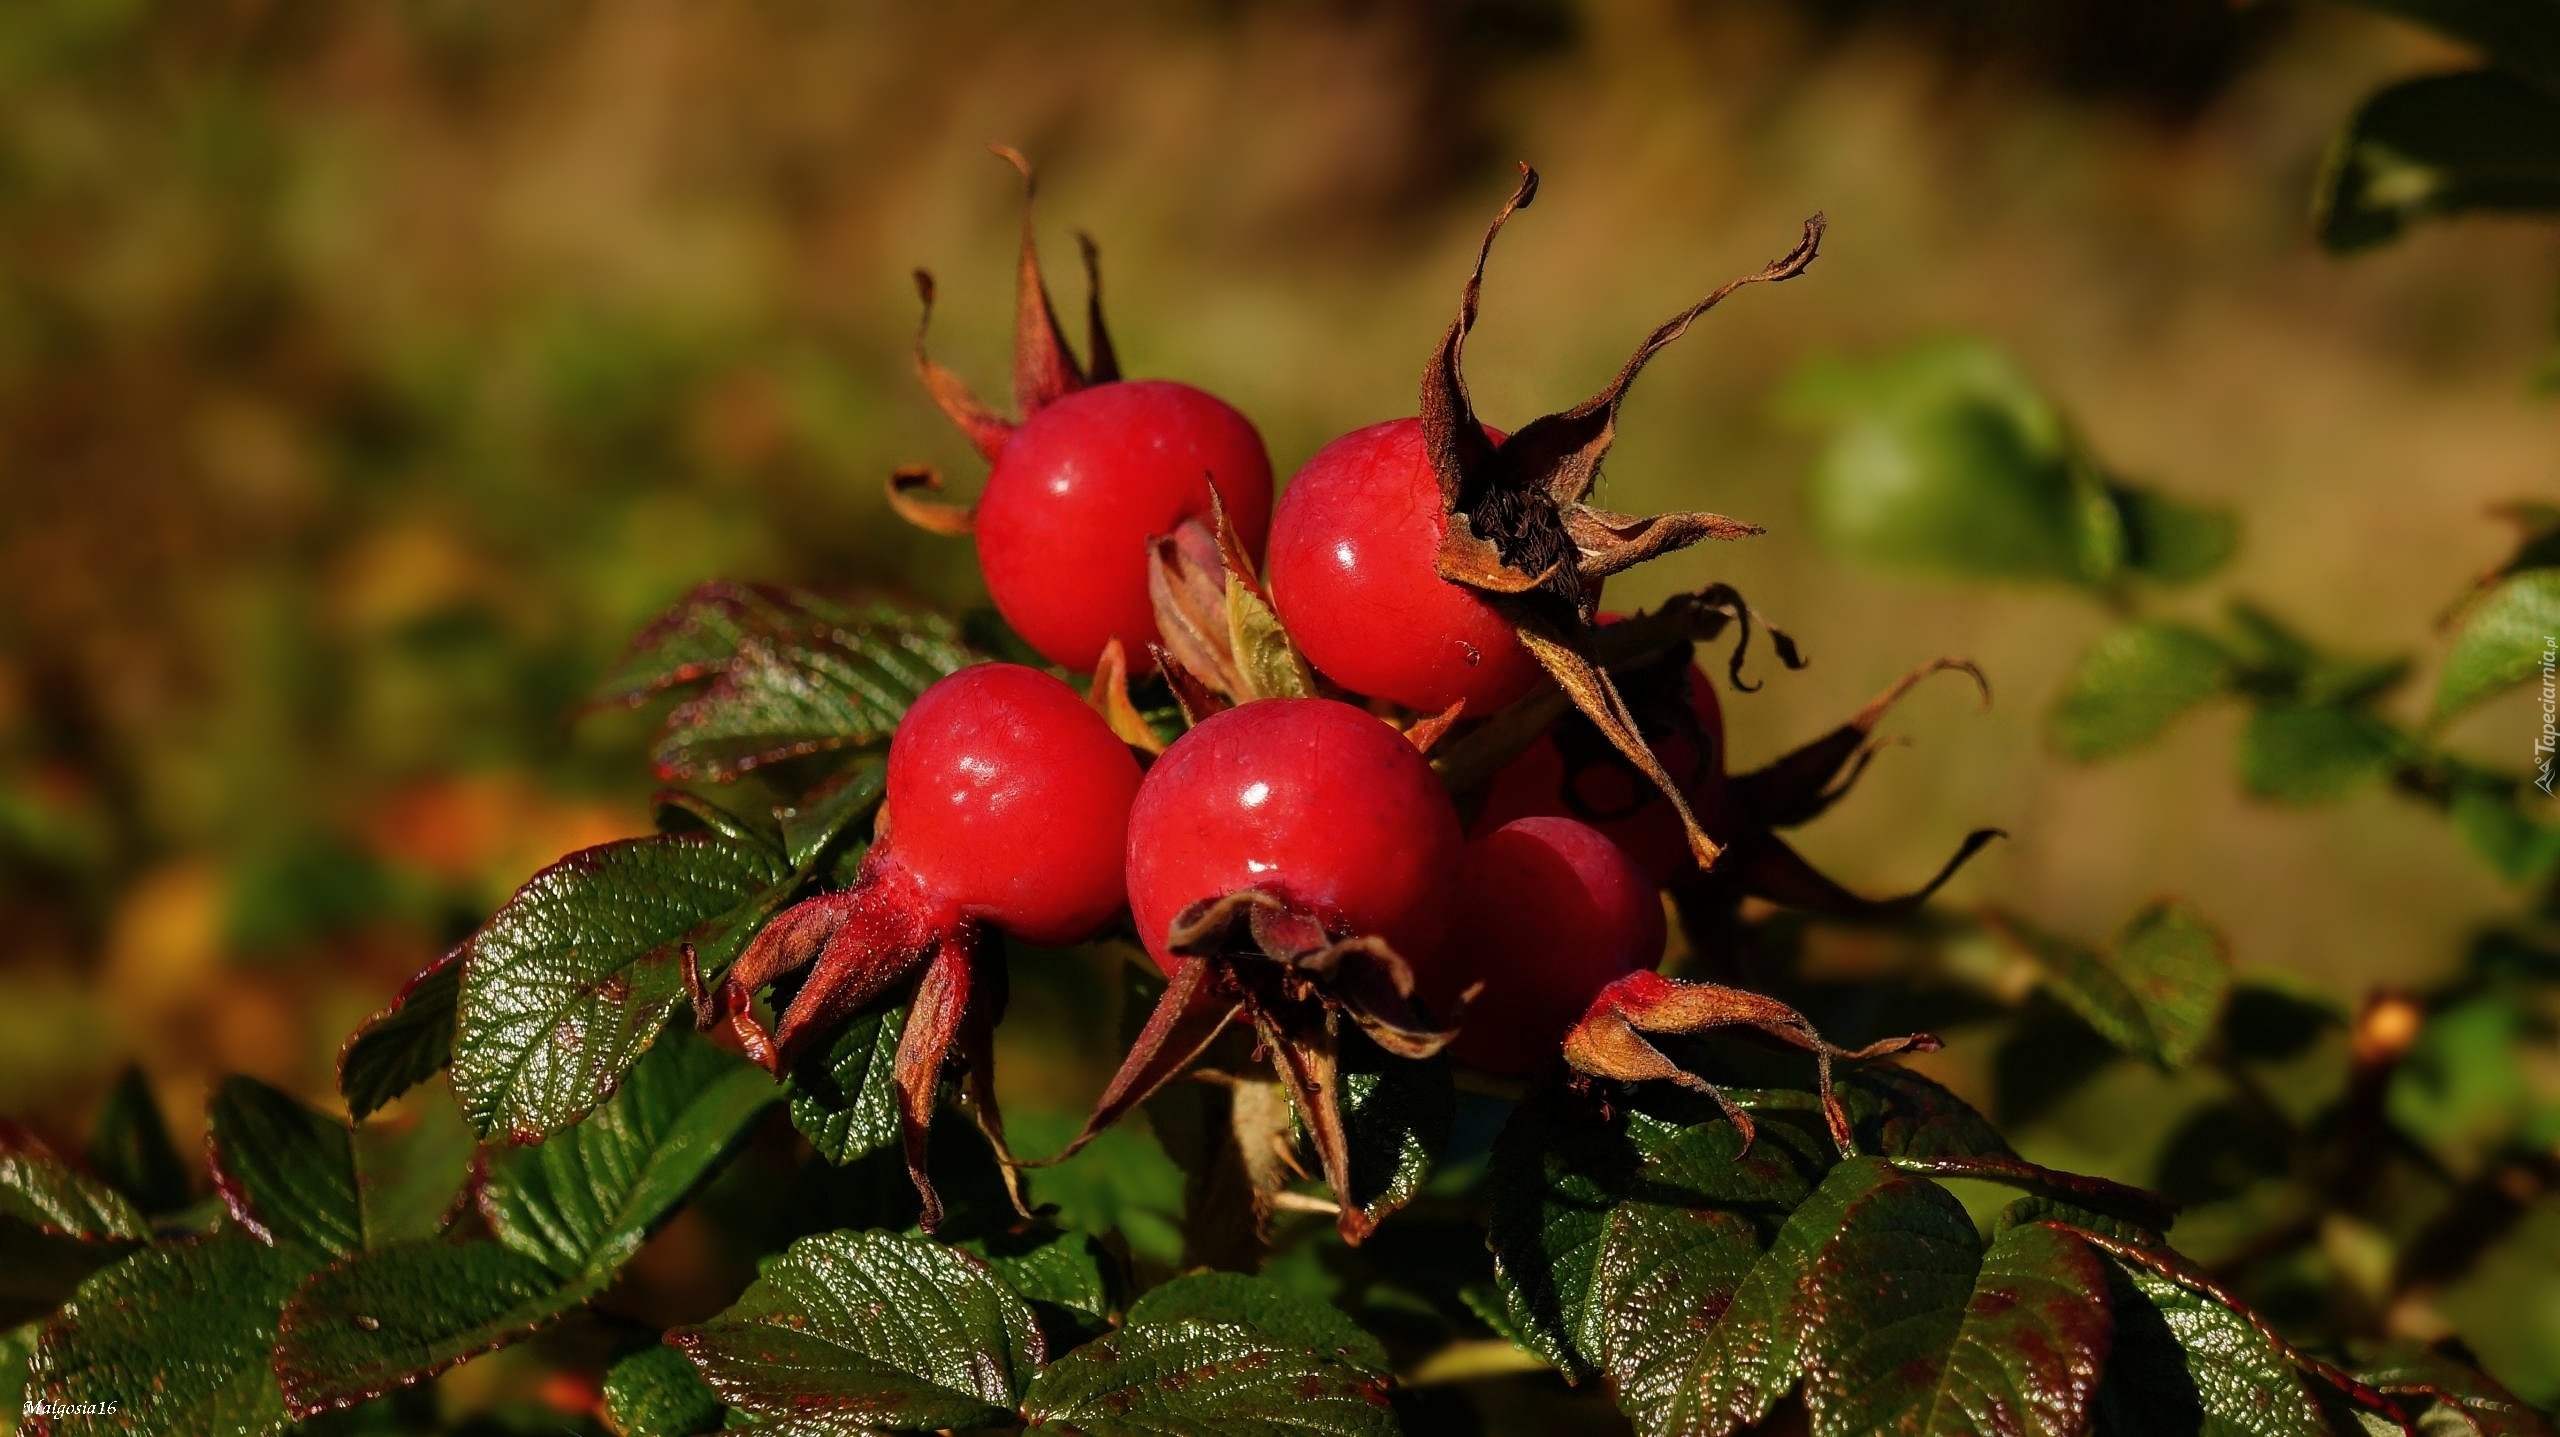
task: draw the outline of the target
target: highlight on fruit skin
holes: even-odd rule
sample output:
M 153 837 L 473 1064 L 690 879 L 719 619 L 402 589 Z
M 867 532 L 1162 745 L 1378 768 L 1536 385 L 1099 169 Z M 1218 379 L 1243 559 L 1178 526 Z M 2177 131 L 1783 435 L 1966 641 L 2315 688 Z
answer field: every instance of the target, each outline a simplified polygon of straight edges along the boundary
M 1220 503 L 1249 552 L 1259 556 L 1271 516 L 1273 473 L 1260 433 L 1237 409 L 1201 389 L 1166 379 L 1124 379 L 1102 315 L 1097 250 L 1080 236 L 1090 286 L 1088 362 L 1080 362 L 1063 335 L 1042 275 L 1035 241 L 1032 170 L 1018 151 L 994 148 L 1023 175 L 1023 240 L 1018 265 L 1013 391 L 1020 418 L 1006 417 L 984 402 L 953 372 L 930 357 L 923 343 L 936 289 L 929 273 L 916 275 L 924 310 L 915 348 L 917 370 L 937 404 L 993 467 L 974 507 L 944 501 L 940 476 L 925 468 L 902 469 L 888 482 L 891 507 L 910 522 L 947 537 L 973 534 L 990 595 L 1003 618 L 1044 658 L 1079 673 L 1092 673 L 1116 639 L 1131 670 L 1142 675 L 1153 667 L 1148 651 L 1157 638 L 1147 574 L 1149 544 L 1186 528 L 1205 529 Z
M 965 668 L 929 688 L 912 704 L 890 744 L 879 836 L 847 889 L 804 900 L 774 918 L 709 992 L 687 949 L 688 977 L 699 1025 L 726 1029 L 752 1059 L 778 1075 L 823 1035 L 902 986 L 913 984 L 913 1007 L 895 1057 L 903 1146 L 930 1227 L 942 1209 L 924 1168 L 924 1146 L 947 1058 L 966 1059 L 976 1111 L 1000 1144 L 987 1037 L 1002 979 L 999 934 L 1053 946 L 1089 938 L 1113 921 L 1123 904 L 1122 869 L 1129 815 L 1140 781 L 1136 760 L 1099 714 L 1059 679 L 1021 665 L 989 663 Z M 805 966 L 811 970 L 769 1034 L 751 1012 L 754 992 Z

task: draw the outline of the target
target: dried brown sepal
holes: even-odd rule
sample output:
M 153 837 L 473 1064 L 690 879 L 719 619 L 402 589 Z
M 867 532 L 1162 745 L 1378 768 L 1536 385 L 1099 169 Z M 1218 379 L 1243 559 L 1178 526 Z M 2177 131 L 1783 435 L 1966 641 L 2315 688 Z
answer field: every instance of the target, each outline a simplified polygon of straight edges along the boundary
M 1121 367 L 1105 321 L 1098 245 L 1087 232 L 1077 231 L 1076 237 L 1088 287 L 1087 379 L 1089 383 L 1097 385 L 1119 381 L 1122 377 Z
M 1427 1020 L 1415 1005 L 1412 969 L 1388 944 L 1371 936 L 1336 937 L 1314 915 L 1267 891 L 1245 890 L 1193 904 L 1177 916 L 1169 932 L 1169 948 L 1187 961 L 1180 965 L 1079 1136 L 1062 1153 L 1028 1166 L 1060 1162 L 1178 1076 L 1238 1018 L 1250 1024 L 1299 1115 L 1338 1203 L 1337 1228 L 1348 1243 L 1363 1241 L 1381 1215 L 1348 1201 L 1351 1177 L 1347 1127 L 1340 1108 L 1339 1039 L 1346 1017 L 1389 1054 L 1420 1060 L 1440 1051 L 1456 1034 Z
M 1523 163 L 1521 183 L 1490 224 L 1461 297 L 1460 310 L 1424 372 L 1420 419 L 1448 523 L 1437 563 L 1443 578 L 1498 594 L 1543 594 L 1571 609 L 1582 624 L 1593 620 L 1600 578 L 1704 539 L 1744 537 L 1759 527 L 1709 513 L 1684 513 L 1647 519 L 1588 508 L 1625 393 L 1650 359 L 1738 288 L 1800 275 L 1815 259 L 1825 224 L 1820 214 L 1807 221 L 1795 249 L 1752 274 L 1730 281 L 1652 331 L 1603 391 L 1571 409 L 1533 420 L 1499 444 L 1487 438 L 1473 410 L 1463 371 L 1463 347 L 1479 312 L 1484 269 L 1495 239 L 1512 215 L 1535 200 L 1537 172 Z
M 1041 272 L 1036 243 L 1036 173 L 1027 158 L 1011 146 L 993 143 L 989 150 L 1015 168 L 1022 180 L 1022 236 L 1017 268 L 1016 324 L 1013 384 L 1016 405 L 1026 420 L 1053 402 L 1085 386 L 1085 377 L 1065 339 Z
M 1464 715 L 1465 701 L 1462 697 L 1440 713 L 1416 720 L 1403 731 L 1419 753 L 1428 755 L 1438 743 Z
M 1923 886 L 1885 899 L 1860 896 L 1816 869 L 1786 842 L 1764 828 L 1755 828 L 1738 837 L 1727 866 L 1742 895 L 1762 899 L 1793 909 L 1861 920 L 1883 920 L 1901 917 L 1920 907 L 1989 843 L 2007 836 L 2004 830 L 1986 828 L 1970 832 L 1941 867 Z
M 1731 586 L 1718 584 L 1670 598 L 1659 608 L 1589 632 L 1584 640 L 1595 664 L 1613 674 L 1642 670 L 1676 653 L 1684 657 L 1697 643 L 1717 640 L 1731 626 L 1740 634 L 1728 661 L 1728 675 L 1738 689 L 1756 688 L 1741 678 L 1756 615 Z M 1504 709 L 1435 750 L 1434 767 L 1455 790 L 1474 788 L 1542 737 L 1575 706 L 1560 688 L 1537 693 Z M 1799 669 L 1806 664 L 1791 638 L 1760 620 L 1783 665 Z
M 1972 661 L 1956 657 L 1941 657 L 1904 674 L 1844 724 L 1757 770 L 1733 778 L 1731 787 L 1739 803 L 1769 827 L 1792 827 L 1818 817 L 1849 790 L 1875 751 L 1870 737 L 1883 716 L 1921 681 L 1938 672 L 1960 672 L 1973 678 L 1986 711 L 1992 699 L 1988 679 Z
M 1644 970 L 1611 982 L 1566 1036 L 1562 1050 L 1569 1066 L 1581 1076 L 1627 1082 L 1665 1080 L 1708 1096 L 1719 1104 L 1748 1144 L 1756 1130 L 1750 1116 L 1718 1086 L 1681 1067 L 1655 1044 L 1656 1037 L 1695 1035 L 1724 1028 L 1746 1028 L 1813 1054 L 1816 1060 L 1818 1096 L 1833 1140 L 1844 1155 L 1854 1154 L 1854 1134 L 1831 1083 L 1834 1059 L 1861 1060 L 1902 1052 L 1935 1050 L 1940 1043 L 1933 1035 L 1918 1033 L 1887 1039 L 1853 1050 L 1829 1043 L 1803 1014 L 1776 1000 L 1738 988 L 1678 981 Z
M 1573 704 L 1665 797 L 1680 818 L 1691 851 L 1702 869 L 1714 866 L 1723 848 L 1707 834 L 1694 814 L 1679 783 L 1667 772 L 1640 731 L 1637 720 L 1607 672 L 1585 651 L 1584 630 L 1572 631 L 1552 627 L 1542 618 L 1523 614 L 1515 627 L 1522 645 L 1544 666 Z
M 1195 726 L 1208 717 L 1231 706 L 1224 696 L 1177 660 L 1159 644 L 1150 643 L 1150 651 L 1183 716 L 1186 728 Z
M 1148 584 L 1162 649 L 1199 681 L 1230 699 L 1246 690 L 1235 659 L 1227 598 L 1228 582 L 1215 534 L 1196 521 L 1187 520 L 1172 533 L 1149 541 Z
M 974 506 L 955 503 L 939 497 L 943 486 L 939 471 L 921 465 L 895 470 L 885 485 L 887 501 L 894 514 L 915 527 L 945 537 L 966 537 L 974 533 Z
M 1102 715 L 1117 737 L 1148 754 L 1160 754 L 1166 745 L 1135 707 L 1128 690 L 1128 664 L 1121 640 L 1115 636 L 1108 640 L 1099 658 L 1088 692 L 1088 703 Z
M 933 400 L 982 456 L 992 463 L 1019 426 L 979 400 L 972 389 L 954 372 L 931 358 L 926 343 L 937 288 L 931 272 L 919 268 L 913 274 L 922 308 L 913 349 L 918 373 Z

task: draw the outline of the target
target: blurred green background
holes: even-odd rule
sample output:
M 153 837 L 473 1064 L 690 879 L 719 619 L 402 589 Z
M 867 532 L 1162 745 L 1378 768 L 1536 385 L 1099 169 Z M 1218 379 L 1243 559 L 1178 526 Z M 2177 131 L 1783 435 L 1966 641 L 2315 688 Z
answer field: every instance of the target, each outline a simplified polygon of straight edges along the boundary
M 2342 653 L 2440 653 L 2435 616 L 2512 543 L 2488 506 L 2553 488 L 2555 409 L 2528 384 L 2551 345 L 2557 247 L 2547 227 L 2462 220 L 2344 261 L 2312 243 L 2306 197 L 2339 120 L 2379 82 L 2461 61 L 2445 42 L 2370 14 L 2305 5 L 2031 0 L 1438 0 L 1392 8 L 1291 0 L 1135 0 L 1107 5 L 297 3 L 72 0 L 0 8 L 0 1108 L 72 1141 L 124 1063 L 140 1062 L 181 1134 L 195 1131 L 213 1072 L 250 1072 L 320 1098 L 339 1037 L 546 860 L 647 824 L 643 718 L 569 714 L 633 629 L 697 579 L 725 574 L 978 601 L 970 551 L 892 521 L 879 494 L 894 465 L 937 463 L 965 494 L 981 470 L 910 372 L 914 265 L 940 275 L 937 353 L 994 391 L 1005 360 L 1018 192 L 985 143 L 1008 140 L 1042 163 L 1044 235 L 1074 304 L 1072 228 L 1101 242 L 1119 347 L 1133 372 L 1202 383 L 1256 418 L 1283 473 L 1336 432 L 1414 409 L 1417 378 L 1516 157 L 1537 162 L 1546 187 L 1496 253 L 1469 371 L 1485 417 L 1506 427 L 1589 394 L 1658 318 L 1788 248 L 1805 214 L 1827 211 L 1831 239 L 1804 280 L 1743 293 L 1650 368 L 1627 407 L 1604 498 L 1621 510 L 1706 507 L 1767 524 L 1767 538 L 1675 556 L 1612 586 L 1627 606 L 1722 578 L 1800 639 L 1814 663 L 1726 706 L 1745 767 L 1833 724 L 1906 667 L 1946 652 L 1980 661 L 2000 701 L 1983 715 L 1957 682 L 1923 690 L 1890 725 L 1908 739 L 1804 845 L 1827 870 L 1876 893 L 1916 884 L 1968 827 L 2009 830 L 1946 894 L 2092 938 L 2153 895 L 2185 896 L 2226 932 L 2243 972 L 2290 974 L 2345 997 L 2452 972 L 2471 933 L 2517 903 L 2442 820 L 2375 786 L 2315 820 L 2240 796 L 2229 761 L 2237 712 L 2202 717 L 2125 762 L 2080 768 L 2052 753 L 2043 713 L 2109 612 L 2079 595 L 1878 577 L 1816 544 L 1804 496 L 1822 437 L 1789 418 L 1790 375 L 1959 332 L 2005 347 L 2122 475 L 2237 516 L 2239 557 L 2164 612 L 2257 600 Z M 1007 1086 L 1059 1106 L 1099 1085 L 1108 1034 L 1008 1055 Z M 2539 716 L 2519 691 L 2449 731 L 2454 748 L 2519 768 Z M 2424 667 L 2391 712 L 2415 722 L 2434 675 Z

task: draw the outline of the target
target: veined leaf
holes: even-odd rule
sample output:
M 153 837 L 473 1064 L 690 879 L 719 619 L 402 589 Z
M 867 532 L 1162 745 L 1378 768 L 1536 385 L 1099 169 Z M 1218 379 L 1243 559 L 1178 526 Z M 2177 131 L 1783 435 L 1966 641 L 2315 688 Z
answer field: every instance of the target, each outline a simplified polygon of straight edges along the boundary
M 484 1134 L 501 1133 L 518 1142 L 535 1140 L 576 1122 L 612 1095 L 625 1072 L 657 1035 L 682 994 L 681 958 L 688 943 L 702 948 L 706 974 L 715 971 L 782 898 L 787 872 L 779 855 L 723 839 L 688 835 L 624 840 L 580 851 L 536 875 L 463 948 L 453 1082 L 466 1112 Z
M 73 1169 L 22 1128 L 0 1119 L 0 1321 L 14 1323 L 50 1311 L 91 1274 L 150 1238 L 150 1228 L 142 1213 L 119 1192 Z
M 1364 1371 L 1383 1374 L 1391 1369 L 1384 1345 L 1335 1306 L 1262 1277 L 1232 1273 L 1206 1272 L 1177 1277 L 1152 1289 L 1132 1303 L 1126 1315 L 1127 1325 L 1161 1325 L 1182 1321 L 1237 1324 L 1253 1328 L 1266 1337 Z
M 1634 1188 L 1648 1142 L 1665 1135 L 1632 1114 L 1604 1126 L 1586 1103 L 1551 1089 L 1519 1106 L 1495 1142 L 1489 1173 L 1489 1234 L 1499 1293 L 1508 1324 L 1527 1348 L 1576 1380 L 1598 1372 L 1599 1335 L 1589 1327 L 1591 1289 L 1612 1208 Z
M 451 1213 L 472 1165 L 476 1146 L 451 1108 L 433 1104 L 406 1133 L 351 1129 L 256 1079 L 236 1075 L 222 1082 L 210 1109 L 212 1160 L 216 1187 L 235 1222 L 269 1245 L 299 1245 L 331 1257 L 435 1235 Z
M 2356 1377 L 2412 1409 L 2422 1433 L 2447 1437 L 2550 1437 L 2554 1426 L 2489 1377 L 2447 1357 L 2413 1344 L 2401 1343 L 2374 1354 L 2356 1367 Z
M 89 1279 L 39 1335 L 25 1398 L 52 1408 L 111 1410 L 129 1431 L 159 1433 L 278 1434 L 289 1420 L 270 1360 L 280 1310 L 315 1258 L 303 1250 L 267 1247 L 243 1237 L 223 1236 L 204 1241 L 145 1248 Z M 31 1416 L 19 1430 L 37 1437 L 90 1432 L 94 1418 Z
M 285 1313 L 274 1361 L 294 1413 L 304 1415 L 349 1406 L 529 1334 L 602 1291 L 654 1230 L 710 1172 L 777 1092 L 766 1074 L 688 1035 L 660 1044 L 612 1101 L 585 1122 L 541 1144 L 507 1151 L 494 1159 L 479 1201 L 497 1242 L 412 1241 L 354 1254 L 325 1269 L 295 1294 Z
M 2050 722 L 2056 745 L 2069 757 L 2085 761 L 2111 756 L 2155 739 L 2177 716 L 2221 693 L 2230 680 L 2231 662 L 2225 651 L 2208 636 L 2183 624 L 2144 621 L 2110 631 L 2083 657 L 2052 710 Z
M 624 1437 L 699 1437 L 720 1430 L 724 1408 L 719 1399 L 680 1351 L 664 1345 L 641 1350 L 616 1362 L 605 1380 L 606 1406 L 613 1428 Z
M 886 742 L 912 701 L 933 683 L 974 661 L 945 620 L 924 615 L 884 615 L 879 620 L 784 637 L 746 638 L 710 686 L 672 712 L 652 754 L 663 777 L 727 782 L 754 768 L 782 760 Z
M 1096 1238 L 1086 1233 L 1050 1229 L 998 1234 L 961 1243 L 961 1247 L 987 1264 L 1000 1280 L 1033 1306 L 1053 1351 L 1087 1340 L 1107 1329 L 1117 1287 L 1117 1262 Z
M 1239 1324 L 1188 1320 L 1132 1325 L 1077 1350 L 1039 1373 L 1022 1404 L 1033 1424 L 1100 1437 L 1153 1437 L 1169 1433 L 1217 1433 L 1224 1437 L 1384 1437 L 1397 1431 L 1384 1381 Z
M 2172 1069 L 2186 1065 L 2211 1032 L 2230 988 L 2230 960 L 2219 934 L 2190 905 L 2162 900 L 2131 916 L 2100 953 L 2002 917 L 1997 928 L 2016 950 L 2038 963 L 2047 989 L 2118 1048 Z
M 2095 1432 L 2110 1437 L 2149 1437 L 2160 1432 L 2195 1433 L 2202 1437 L 2327 1437 L 2331 1430 L 2294 1363 L 2280 1347 L 2242 1314 L 2148 1267 L 2116 1260 L 2107 1264 L 2111 1305 L 2116 1317 L 2115 1339 L 2095 1403 Z
M 1407 1204 L 1422 1190 L 1447 1141 L 1456 1113 L 1456 1092 L 1446 1059 L 1410 1060 L 1385 1053 L 1364 1038 L 1346 1032 L 1341 1043 L 1340 1103 L 1350 1155 L 1351 1197 L 1375 1222 Z
M 365 1020 L 348 1038 L 338 1057 L 338 1089 L 355 1121 L 360 1122 L 452 1062 L 462 973 L 462 950 L 456 949 L 442 956 L 410 980 L 385 1008 Z
M 1017 1399 L 1046 1351 L 1033 1311 L 975 1258 L 927 1240 L 876 1232 L 822 1234 L 794 1242 L 728 1311 L 708 1322 L 669 1334 L 725 1403 L 755 1418 L 789 1419 L 807 1431 L 854 1432 L 879 1425 L 907 1430 L 1004 1424 L 1012 1420 Z
M 899 1100 L 894 1078 L 895 1056 L 910 1010 L 903 1004 L 871 1009 L 855 1016 L 820 1050 L 814 1050 L 795 1064 L 787 1078 L 790 1119 L 819 1153 L 842 1166 L 897 1144 L 900 1137 Z
M 594 704 L 635 704 L 668 690 L 706 681 L 717 673 L 749 638 L 812 634 L 859 621 L 856 608 L 805 590 L 712 579 L 687 592 L 636 636 L 622 660 L 590 696 Z
M 2541 674 L 2548 640 L 2560 635 L 2560 568 L 2525 570 L 2498 584 L 2467 609 L 2440 680 L 2435 706 L 2438 717 L 2450 716 L 2486 698 Z

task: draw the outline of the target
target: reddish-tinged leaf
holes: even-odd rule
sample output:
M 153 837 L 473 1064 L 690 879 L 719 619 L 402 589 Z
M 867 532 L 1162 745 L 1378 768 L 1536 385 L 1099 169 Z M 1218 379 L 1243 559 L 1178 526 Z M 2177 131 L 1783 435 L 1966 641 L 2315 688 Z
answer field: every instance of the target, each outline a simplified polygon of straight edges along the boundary
M 385 1008 L 364 1020 L 345 1041 L 338 1058 L 337 1085 L 353 1119 L 359 1122 L 451 1063 L 461 982 L 462 949 L 455 948 L 442 956 L 408 981 Z
M 111 1411 L 120 1430 L 144 1433 L 218 1433 L 228 1437 L 268 1437 L 285 1432 L 289 1416 L 269 1363 L 281 1307 L 312 1266 L 313 1255 L 301 1250 L 270 1248 L 237 1235 L 143 1249 L 93 1276 L 39 1335 L 25 1395 L 30 1410 L 41 1405 L 65 1416 L 30 1412 L 19 1430 L 28 1437 L 72 1437 L 100 1430 L 94 1411 Z
M 1230 1437 L 1389 1437 L 1398 1431 L 1384 1381 L 1239 1323 L 1188 1321 L 1134 1324 L 1076 1350 L 1040 1372 L 1023 1400 L 1023 1411 L 1035 1429 L 1080 1433 L 1087 1437 L 1156 1437 L 1176 1433 L 1215 1433 Z

